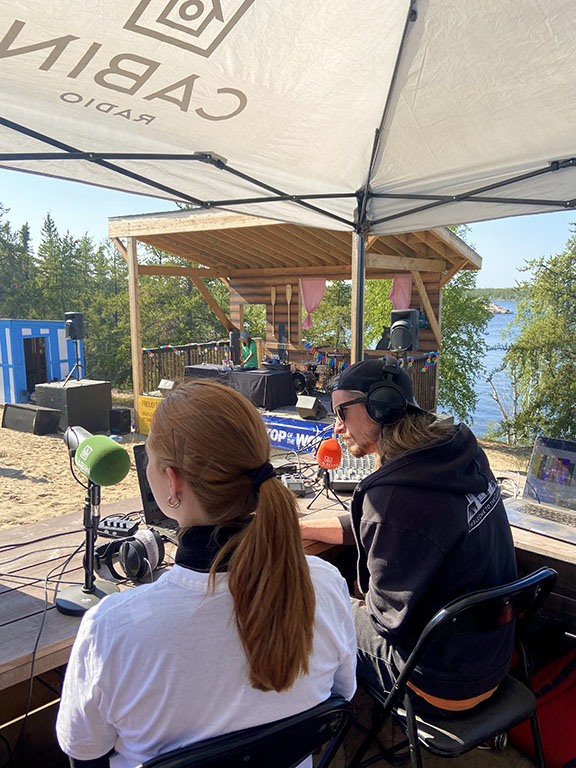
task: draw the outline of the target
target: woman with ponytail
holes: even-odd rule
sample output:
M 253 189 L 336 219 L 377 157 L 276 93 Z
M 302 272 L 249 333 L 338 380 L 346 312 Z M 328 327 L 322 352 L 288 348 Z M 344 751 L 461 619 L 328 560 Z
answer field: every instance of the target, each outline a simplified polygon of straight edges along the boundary
M 73 766 L 99 768 L 98 758 L 115 768 L 127 768 L 178 746 L 290 716 L 318 704 L 334 692 L 351 699 L 355 689 L 356 640 L 346 584 L 335 568 L 319 558 L 304 556 L 294 495 L 275 477 L 269 458 L 270 446 L 263 420 L 248 400 L 230 388 L 203 379 L 184 383 L 160 404 L 154 416 L 147 445 L 149 483 L 161 511 L 179 523 L 179 543 L 173 568 L 162 575 L 157 582 L 110 596 L 84 617 L 69 661 L 57 726 L 58 737 Z

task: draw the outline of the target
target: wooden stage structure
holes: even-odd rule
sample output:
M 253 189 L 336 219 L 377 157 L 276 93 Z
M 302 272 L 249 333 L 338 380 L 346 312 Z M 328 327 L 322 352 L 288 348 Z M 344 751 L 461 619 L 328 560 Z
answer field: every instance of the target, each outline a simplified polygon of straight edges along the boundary
M 480 269 L 482 262 L 477 253 L 445 227 L 398 235 L 367 236 L 364 241 L 366 258 L 362 264 L 358 263 L 358 235 L 349 232 L 318 229 L 239 214 L 186 210 L 175 212 L 118 217 L 109 219 L 109 235 L 128 264 L 133 382 L 136 408 L 142 391 L 142 346 L 138 280 L 140 275 L 168 275 L 186 277 L 193 283 L 227 331 L 243 329 L 244 305 L 252 303 L 266 306 L 266 348 L 278 349 L 281 328 L 285 331 L 290 362 L 310 362 L 310 357 L 302 341 L 302 304 L 299 280 L 304 277 L 352 281 L 352 332 L 351 363 L 364 358 L 364 347 L 356 341 L 361 336 L 365 321 L 355 308 L 364 304 L 356 299 L 363 294 L 365 279 L 390 279 L 399 274 L 409 273 L 413 279 L 410 307 L 425 311 L 430 327 L 420 330 L 419 354 L 441 350 L 441 323 L 442 287 L 462 269 Z M 194 262 L 195 266 L 145 265 L 138 262 L 138 242 Z M 229 312 L 218 304 L 204 283 L 203 278 L 219 278 L 230 290 Z M 431 401 L 436 406 L 437 378 L 436 370 Z

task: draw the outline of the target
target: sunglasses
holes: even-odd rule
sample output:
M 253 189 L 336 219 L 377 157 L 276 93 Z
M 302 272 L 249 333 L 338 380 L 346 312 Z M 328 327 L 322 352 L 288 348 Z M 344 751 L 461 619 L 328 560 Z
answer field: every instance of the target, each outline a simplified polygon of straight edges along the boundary
M 361 403 L 365 403 L 366 397 L 360 397 L 355 399 L 333 406 L 333 411 L 336 416 L 340 422 L 345 423 L 345 409 L 350 406 Z

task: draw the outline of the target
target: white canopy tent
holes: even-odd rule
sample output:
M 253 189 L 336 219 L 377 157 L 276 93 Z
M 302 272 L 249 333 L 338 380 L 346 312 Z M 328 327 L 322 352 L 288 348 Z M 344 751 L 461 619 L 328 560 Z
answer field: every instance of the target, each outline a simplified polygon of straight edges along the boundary
M 363 309 L 364 236 L 420 230 L 443 225 L 576 207 L 576 4 L 571 0 L 356 0 L 115 0 L 51 0 L 49 7 L 32 0 L 0 0 L 0 166 L 315 227 L 355 231 L 356 311 Z

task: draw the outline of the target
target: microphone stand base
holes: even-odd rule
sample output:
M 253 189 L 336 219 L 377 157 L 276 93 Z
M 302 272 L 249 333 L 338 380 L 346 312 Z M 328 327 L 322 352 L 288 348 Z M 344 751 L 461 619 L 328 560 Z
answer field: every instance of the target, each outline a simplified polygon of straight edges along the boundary
M 72 616 L 81 616 L 87 611 L 99 603 L 102 599 L 108 595 L 119 591 L 118 586 L 114 583 L 102 580 L 95 580 L 93 588 L 90 592 L 85 592 L 82 586 L 78 585 L 69 587 L 59 593 L 56 598 L 55 603 L 57 608 L 61 613 Z

